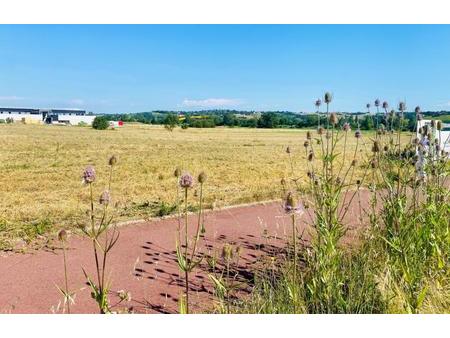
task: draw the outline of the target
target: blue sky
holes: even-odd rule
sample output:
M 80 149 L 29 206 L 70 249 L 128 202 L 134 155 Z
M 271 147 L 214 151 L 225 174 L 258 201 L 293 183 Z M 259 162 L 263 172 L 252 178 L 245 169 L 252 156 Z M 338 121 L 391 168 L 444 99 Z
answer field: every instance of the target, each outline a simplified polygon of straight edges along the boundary
M 190 110 L 216 108 L 306 111 L 314 110 L 313 101 L 327 90 L 334 94 L 333 110 L 352 111 L 365 110 L 364 105 L 377 97 L 393 105 L 404 99 L 411 110 L 418 104 L 425 110 L 450 109 L 450 26 L 398 25 L 296 25 L 276 26 L 268 25 L 157 25 L 135 26 L 113 25 L 75 25 L 71 26 L 51 25 L 37 26 L 1 25 L 0 33 L 0 106 L 78 108 L 96 112 L 129 112 L 161 109 Z

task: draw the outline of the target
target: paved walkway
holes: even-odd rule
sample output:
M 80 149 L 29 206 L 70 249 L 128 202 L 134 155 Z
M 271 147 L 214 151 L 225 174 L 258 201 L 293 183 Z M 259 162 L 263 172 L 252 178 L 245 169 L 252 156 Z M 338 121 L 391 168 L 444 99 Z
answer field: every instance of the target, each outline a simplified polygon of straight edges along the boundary
M 171 218 L 120 227 L 120 237 L 109 258 L 109 273 L 113 291 L 126 290 L 131 293 L 132 301 L 120 304 L 117 309 L 126 307 L 137 313 L 175 313 L 178 308 L 178 299 L 183 290 L 183 280 L 179 278 L 179 271 L 176 260 L 175 244 L 177 219 Z M 239 265 L 239 270 L 244 274 L 251 274 L 252 266 L 260 255 L 272 249 L 284 246 L 291 230 L 290 219 L 284 213 L 279 202 L 237 207 L 206 213 L 206 233 L 201 249 L 205 253 L 221 250 L 224 243 L 239 244 L 243 250 Z M 55 285 L 63 286 L 63 259 L 61 250 L 41 250 L 26 254 L 10 254 L 0 258 L 0 313 L 43 313 L 62 312 L 57 303 L 62 302 L 62 296 Z M 97 313 L 96 303 L 92 300 L 82 272 L 82 266 L 93 276 L 94 270 L 94 262 L 91 242 L 85 238 L 73 235 L 69 240 L 68 263 L 69 288 L 76 293 L 75 305 L 72 306 L 72 312 L 81 313 Z M 192 275 L 191 309 L 206 311 L 213 306 L 211 285 L 205 269 L 196 269 Z M 298 222 L 299 233 L 305 230 L 308 217 L 305 213 Z M 195 230 L 195 218 L 191 217 L 191 231 Z M 349 214 L 349 219 L 356 219 L 354 209 Z M 112 295 L 112 304 L 118 299 Z

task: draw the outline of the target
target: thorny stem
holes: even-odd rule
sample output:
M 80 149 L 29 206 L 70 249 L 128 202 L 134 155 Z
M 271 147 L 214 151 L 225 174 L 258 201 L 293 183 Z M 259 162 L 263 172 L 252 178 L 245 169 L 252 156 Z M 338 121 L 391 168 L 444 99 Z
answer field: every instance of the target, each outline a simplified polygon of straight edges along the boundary
M 62 244 L 63 246 L 63 255 L 64 269 L 65 287 L 66 296 L 67 304 L 67 309 L 69 315 L 70 313 L 70 299 L 68 285 L 67 267 L 66 258 L 66 247 L 64 242 L 64 240 Z
M 296 307 L 296 298 L 297 296 L 296 291 L 296 287 L 297 275 L 296 277 L 297 271 L 297 243 L 296 224 L 295 213 L 292 213 L 292 223 L 293 243 L 293 257 L 294 261 L 293 276 L 293 287 L 294 285 L 293 291 L 293 295 L 294 295 L 293 299 L 294 309 L 294 313 L 296 313 L 297 312 Z
M 187 202 L 188 196 L 188 188 L 185 188 L 185 257 L 186 261 L 185 278 L 185 282 L 186 304 L 186 313 L 189 314 L 189 267 L 190 263 L 188 260 L 188 254 L 187 256 L 188 248 L 188 200 Z

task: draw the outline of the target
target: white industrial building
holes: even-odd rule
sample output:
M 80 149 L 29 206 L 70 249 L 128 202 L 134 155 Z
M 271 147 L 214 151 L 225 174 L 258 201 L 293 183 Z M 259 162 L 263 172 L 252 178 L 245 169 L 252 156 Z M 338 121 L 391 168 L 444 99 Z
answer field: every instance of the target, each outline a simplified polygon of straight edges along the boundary
M 52 124 L 60 124 L 75 125 L 84 124 L 91 125 L 96 116 L 92 115 L 87 115 L 85 110 L 65 109 L 44 109 L 22 108 L 0 108 L 0 120 L 4 120 L 11 119 L 15 122 L 35 123 Z

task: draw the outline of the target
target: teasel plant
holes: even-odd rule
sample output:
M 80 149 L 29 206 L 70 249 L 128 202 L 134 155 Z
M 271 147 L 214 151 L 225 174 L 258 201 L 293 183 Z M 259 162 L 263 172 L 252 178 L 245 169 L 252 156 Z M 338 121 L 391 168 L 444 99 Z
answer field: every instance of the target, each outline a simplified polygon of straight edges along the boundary
M 201 262 L 203 258 L 203 255 L 199 254 L 198 250 L 201 237 L 202 229 L 204 229 L 203 220 L 203 187 L 207 179 L 206 173 L 202 172 L 198 175 L 199 191 L 199 210 L 197 214 L 197 228 L 194 237 L 190 240 L 189 233 L 189 223 L 188 219 L 189 213 L 189 204 L 188 199 L 189 195 L 189 191 L 194 185 L 194 179 L 191 174 L 186 172 L 179 177 L 179 184 L 184 196 L 184 206 L 183 215 L 184 223 L 178 231 L 176 243 L 177 262 L 180 269 L 184 273 L 185 285 L 184 295 L 180 297 L 179 306 L 180 313 L 186 314 L 190 314 L 190 305 L 189 301 L 190 285 L 189 275 Z
M 401 102 L 398 107 L 397 122 L 397 141 L 373 146 L 373 152 L 377 154 L 377 176 L 383 189 L 378 189 L 374 192 L 381 202 L 381 211 L 373 209 L 372 214 L 381 215 L 382 226 L 375 229 L 376 238 L 380 240 L 385 256 L 387 269 L 386 274 L 393 290 L 397 290 L 393 297 L 402 298 L 403 310 L 409 313 L 418 313 L 427 299 L 429 280 L 439 281 L 448 269 L 450 249 L 449 225 L 450 213 L 450 198 L 448 188 L 446 188 L 449 173 L 448 156 L 442 151 L 439 136 L 440 127 L 437 122 L 417 128 L 417 138 L 414 132 L 408 141 L 402 142 L 401 134 L 403 114 L 407 106 Z M 415 107 L 417 122 L 421 121 L 420 107 Z M 388 150 L 391 145 L 395 151 Z
M 214 292 L 217 302 L 216 308 L 219 313 L 224 314 L 230 314 L 233 305 L 232 300 L 234 291 L 239 289 L 241 285 L 238 281 L 238 273 L 237 269 L 239 266 L 239 262 L 242 252 L 241 246 L 225 243 L 222 248 L 220 254 L 215 253 L 206 257 L 210 273 L 208 273 L 208 277 L 213 282 Z
M 69 290 L 68 282 L 67 263 L 66 245 L 68 238 L 68 233 L 65 229 L 61 229 L 58 233 L 57 237 L 62 246 L 63 257 L 64 275 L 64 286 L 63 288 L 56 286 L 57 288 L 63 296 L 63 306 L 65 310 L 66 308 L 69 315 L 71 311 L 70 305 L 76 304 L 74 299 L 75 293 Z
M 352 137 L 350 124 L 346 122 L 340 124 L 338 113 L 330 113 L 328 117 L 327 128 L 318 128 L 319 142 L 325 133 L 327 140 L 327 146 L 317 147 L 307 139 L 304 144 L 307 167 L 308 189 L 303 198 L 305 204 L 312 207 L 305 208 L 314 229 L 312 242 L 305 255 L 306 268 L 302 276 L 303 289 L 306 311 L 315 313 L 345 312 L 346 296 L 341 287 L 345 277 L 340 272 L 342 257 L 341 240 L 347 230 L 344 220 L 353 202 L 368 176 L 368 159 L 359 158 L 359 150 L 362 144 L 362 132 L 358 129 L 354 134 L 356 141 L 353 149 L 349 149 L 348 137 Z M 355 180 L 355 172 L 360 161 L 364 171 L 362 176 Z M 341 152 L 336 151 L 338 144 L 344 144 Z M 315 215 L 310 215 L 312 210 Z
M 112 313 L 108 295 L 111 293 L 111 282 L 107 280 L 106 274 L 109 254 L 119 239 L 119 232 L 116 225 L 112 222 L 113 218 L 109 212 L 109 208 L 111 201 L 111 187 L 113 176 L 113 170 L 117 163 L 117 157 L 112 155 L 108 162 L 109 168 L 109 173 L 108 188 L 101 193 L 97 204 L 94 199 L 94 184 L 96 180 L 96 173 L 94 167 L 88 166 L 83 173 L 83 183 L 88 186 L 89 191 L 90 207 L 88 212 L 89 220 L 89 224 L 81 229 L 86 236 L 92 241 L 92 245 L 95 263 L 95 272 L 96 278 L 91 278 L 83 267 L 83 272 L 91 289 L 91 296 L 97 303 L 100 314 Z

